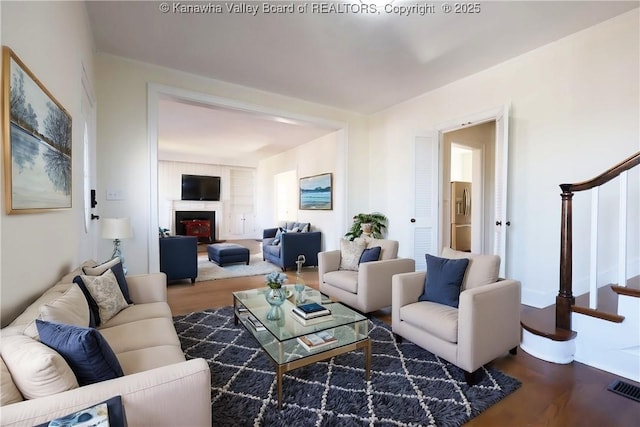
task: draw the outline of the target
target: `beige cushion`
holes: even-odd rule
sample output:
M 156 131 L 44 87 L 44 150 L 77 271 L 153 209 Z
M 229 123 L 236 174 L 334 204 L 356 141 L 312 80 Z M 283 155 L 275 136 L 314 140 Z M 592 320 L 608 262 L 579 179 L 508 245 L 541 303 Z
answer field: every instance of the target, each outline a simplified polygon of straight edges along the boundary
M 496 255 L 481 255 L 458 251 L 445 247 L 442 251 L 442 257 L 452 259 L 468 258 L 469 262 L 462 285 L 462 290 L 470 289 L 489 284 L 494 283 L 498 280 L 500 265 L 500 257 Z
M 353 293 L 357 293 L 358 285 L 358 272 L 350 270 L 338 270 L 334 271 L 325 273 L 323 277 L 323 281 L 328 284 L 337 288 Z
M 10 326 L 23 325 L 28 325 L 40 316 L 39 308 L 43 305 L 56 299 L 70 288 L 73 284 L 73 279 L 77 276 L 82 274 L 82 267 L 92 266 L 96 264 L 94 260 L 87 260 L 80 267 L 75 269 L 61 278 L 55 285 L 48 289 L 35 301 L 31 304 L 15 319 L 11 322 Z
M 358 271 L 358 266 L 359 260 L 367 244 L 364 240 L 358 239 L 351 241 L 343 239 L 340 241 L 341 253 L 340 270 L 353 270 Z
M 107 341 L 116 355 L 124 352 L 162 345 L 172 345 L 180 347 L 180 342 L 175 332 L 172 318 L 156 318 L 137 321 L 122 325 L 105 328 L 100 327 L 100 332 Z
M 44 304 L 39 307 L 39 319 L 59 323 L 71 324 L 84 327 L 89 327 L 89 305 L 84 295 L 78 285 L 72 284 L 67 291 L 54 300 Z M 39 339 L 38 332 L 34 320 L 24 330 L 24 334 L 35 339 Z
M 94 266 L 86 266 L 82 268 L 82 274 L 93 276 L 99 276 L 103 274 L 107 270 L 111 268 L 120 262 L 120 257 L 116 257 L 102 264 Z
M 151 303 L 131 305 L 117 314 L 107 322 L 101 325 L 101 328 L 107 328 L 119 325 L 146 319 L 157 318 L 172 318 L 172 314 L 169 305 L 164 302 L 157 302 L 155 303 Z
M 25 398 L 30 399 L 48 396 L 70 390 L 78 387 L 78 383 L 73 372 L 63 357 L 47 346 L 24 335 L 16 335 L 3 338 L 2 342 L 1 353 L 15 384 Z
M 378 246 L 381 247 L 381 254 L 379 260 L 396 259 L 398 254 L 399 242 L 394 240 L 380 239 L 366 238 L 367 248 L 370 248 Z
M 403 306 L 400 310 L 400 319 L 439 338 L 452 343 L 456 343 L 458 338 L 458 309 L 445 305 L 427 301 L 423 301 Z
M 39 310 L 42 305 L 55 300 L 61 296 L 71 287 L 72 283 L 63 285 L 57 285 L 50 289 L 39 297 L 39 298 L 27 307 L 15 320 L 11 322 L 10 326 L 24 325 L 28 325 L 41 315 Z
M 91 295 L 97 304 L 99 309 L 100 322 L 105 323 L 126 307 L 129 307 L 120 289 L 115 276 L 111 270 L 107 270 L 102 275 L 98 276 L 81 275 L 80 277 Z
M 10 373 L 3 359 L 0 358 L 0 406 L 6 405 L 24 400 L 20 392 L 13 381 Z
M 128 375 L 160 367 L 185 361 L 185 356 L 180 346 L 167 345 L 157 346 L 136 350 L 129 351 L 117 354 L 118 359 L 125 375 Z
M 89 327 L 89 305 L 82 291 L 78 285 L 74 284 L 61 296 L 57 299 L 40 307 L 40 316 L 41 320 L 60 323 L 70 324 L 85 327 Z

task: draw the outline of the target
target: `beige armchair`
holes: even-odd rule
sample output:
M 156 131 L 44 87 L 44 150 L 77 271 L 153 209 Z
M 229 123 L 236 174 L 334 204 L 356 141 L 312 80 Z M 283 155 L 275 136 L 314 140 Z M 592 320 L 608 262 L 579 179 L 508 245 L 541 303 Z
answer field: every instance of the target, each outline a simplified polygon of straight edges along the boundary
M 442 254 L 443 258 L 468 258 L 469 262 L 462 283 L 458 308 L 429 301 L 418 301 L 424 290 L 426 271 L 400 274 L 393 277 L 392 292 L 392 329 L 396 336 L 403 337 L 438 356 L 463 369 L 468 383 L 473 385 L 480 379 L 478 372 L 482 366 L 509 351 L 515 355 L 520 341 L 520 307 L 521 285 L 519 281 L 498 279 L 500 257 L 493 255 L 477 255 L 445 248 Z
M 382 248 L 379 261 L 368 262 L 359 264 L 357 271 L 340 269 L 341 261 L 341 250 L 321 252 L 318 255 L 319 289 L 323 293 L 363 313 L 368 313 L 391 306 L 391 286 L 392 276 L 399 273 L 415 271 L 415 260 L 405 258 L 397 258 L 398 248 L 398 241 L 379 239 L 369 239 L 367 243 L 367 248 L 378 246 Z

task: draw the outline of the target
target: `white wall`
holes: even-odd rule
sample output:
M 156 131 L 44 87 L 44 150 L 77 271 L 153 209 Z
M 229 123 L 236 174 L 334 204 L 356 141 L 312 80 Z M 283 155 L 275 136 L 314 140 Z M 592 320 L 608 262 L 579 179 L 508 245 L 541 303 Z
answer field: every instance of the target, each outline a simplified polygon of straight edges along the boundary
M 296 209 L 294 217 L 288 219 L 303 222 L 310 222 L 314 231 L 323 231 L 322 241 L 323 249 L 332 249 L 339 248 L 339 241 L 349 225 L 345 217 L 346 206 L 344 189 L 345 185 L 346 174 L 340 166 L 344 160 L 344 154 L 343 139 L 345 131 L 339 131 L 320 138 L 298 147 L 260 162 L 258 169 L 258 208 L 259 229 L 274 227 L 278 225 L 275 199 L 275 175 L 291 170 L 291 166 L 295 167 L 297 178 L 293 190 L 299 198 L 298 180 L 304 177 L 327 173 L 333 173 L 333 210 L 304 210 Z
M 83 92 L 81 81 L 82 65 L 86 68 L 89 79 L 93 80 L 93 40 L 84 3 L 80 2 L 0 2 L 2 44 L 11 48 L 30 70 L 72 116 L 72 209 L 47 213 L 7 215 L 3 196 L 2 203 L 0 230 L 2 252 L 0 280 L 1 296 L 2 326 L 8 322 L 45 289 L 51 286 L 60 276 L 69 271 L 85 259 L 95 257 L 94 249 L 98 225 L 94 222 L 89 234 L 85 233 L 83 219 L 83 148 L 84 116 L 90 121 L 91 139 L 95 142 L 95 113 L 91 111 L 83 112 L 82 102 Z
M 307 102 L 151 65 L 127 60 L 109 55 L 99 54 L 95 57 L 98 80 L 97 91 L 99 101 L 98 122 L 98 201 L 103 208 L 101 213 L 107 217 L 116 216 L 131 216 L 134 233 L 134 238 L 123 241 L 122 246 L 126 254 L 129 271 L 133 274 L 148 271 L 148 253 L 150 206 L 150 157 L 147 127 L 147 83 L 154 83 L 196 92 L 263 107 L 348 124 L 348 150 L 366 150 L 366 119 L 362 116 Z M 349 169 L 350 179 L 341 184 L 350 185 L 348 191 L 355 196 L 347 201 L 355 206 L 366 202 L 366 193 L 352 191 L 355 186 L 368 184 L 366 179 L 367 165 L 360 162 L 350 162 Z M 122 189 L 125 193 L 125 201 L 106 201 L 104 193 L 106 188 Z M 99 253 L 107 255 L 111 249 L 109 242 L 100 242 Z
M 637 9 L 613 19 L 374 115 L 369 118 L 370 138 L 369 169 L 376 172 L 369 175 L 371 207 L 389 215 L 392 236 L 400 241 L 400 256 L 412 256 L 411 249 L 405 242 L 410 242 L 410 228 L 402 226 L 411 216 L 412 160 L 412 134 L 417 130 L 431 129 L 459 118 L 511 102 L 508 209 L 511 224 L 508 237 L 508 276 L 523 281 L 523 302 L 539 306 L 551 304 L 558 290 L 560 226 L 560 183 L 586 181 L 639 150 L 639 90 L 640 60 L 639 13 Z M 630 180 L 630 265 L 638 269 L 638 232 L 639 179 Z M 584 255 L 586 248 L 574 244 L 574 283 L 580 288 L 588 271 Z M 588 236 L 588 206 L 583 220 L 574 220 L 574 236 Z

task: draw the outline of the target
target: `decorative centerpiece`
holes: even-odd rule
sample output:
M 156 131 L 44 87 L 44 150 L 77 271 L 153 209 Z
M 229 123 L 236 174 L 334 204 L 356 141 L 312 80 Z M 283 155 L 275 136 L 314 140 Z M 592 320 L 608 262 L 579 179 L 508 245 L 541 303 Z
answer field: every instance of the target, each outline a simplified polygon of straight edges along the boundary
M 266 301 L 270 304 L 271 308 L 267 315 L 267 320 L 278 320 L 281 318 L 282 314 L 280 307 L 284 302 L 286 298 L 286 294 L 282 286 L 287 280 L 286 274 L 277 272 L 271 272 L 265 276 L 265 282 L 270 289 L 265 293 Z

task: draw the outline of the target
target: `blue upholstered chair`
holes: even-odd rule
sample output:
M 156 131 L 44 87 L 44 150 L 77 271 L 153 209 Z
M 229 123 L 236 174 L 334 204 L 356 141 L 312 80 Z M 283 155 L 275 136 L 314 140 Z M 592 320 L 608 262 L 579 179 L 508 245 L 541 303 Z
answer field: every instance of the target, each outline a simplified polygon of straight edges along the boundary
M 198 273 L 197 258 L 197 237 L 193 236 L 183 236 L 170 236 L 159 239 L 160 253 L 160 271 L 165 273 L 168 281 L 183 279 L 190 279 L 194 284 Z
M 317 231 L 310 231 L 310 223 L 287 222 L 278 227 L 263 230 L 263 259 L 268 261 L 281 267 L 285 272 L 287 268 L 295 268 L 298 255 L 304 255 L 306 259 L 304 266 L 318 266 L 318 253 L 321 249 L 321 232 Z M 286 230 L 294 230 L 298 230 L 295 232 L 286 232 Z

